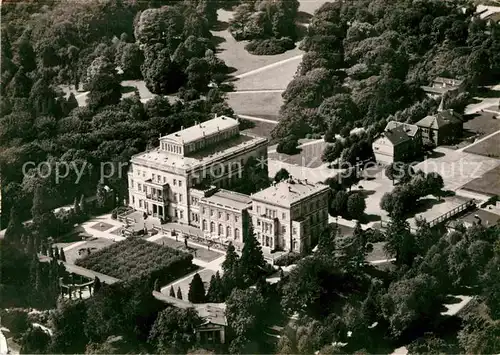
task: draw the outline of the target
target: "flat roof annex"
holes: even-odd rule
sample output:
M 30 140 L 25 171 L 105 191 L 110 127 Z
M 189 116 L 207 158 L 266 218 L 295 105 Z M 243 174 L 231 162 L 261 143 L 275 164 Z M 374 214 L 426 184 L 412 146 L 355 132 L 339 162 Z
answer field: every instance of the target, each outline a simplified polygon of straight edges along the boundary
M 164 141 L 174 142 L 178 144 L 186 144 L 192 142 L 197 141 L 205 137 L 211 136 L 220 131 L 239 126 L 238 120 L 225 116 L 218 116 L 212 119 L 192 126 L 174 133 L 164 136 L 160 138 L 161 141 L 166 140 Z
M 305 182 L 305 180 L 293 180 L 290 183 L 287 179 L 272 186 L 251 195 L 252 199 L 277 205 L 283 207 L 290 207 L 294 204 L 319 192 L 330 190 L 327 185 L 316 183 L 316 184 Z

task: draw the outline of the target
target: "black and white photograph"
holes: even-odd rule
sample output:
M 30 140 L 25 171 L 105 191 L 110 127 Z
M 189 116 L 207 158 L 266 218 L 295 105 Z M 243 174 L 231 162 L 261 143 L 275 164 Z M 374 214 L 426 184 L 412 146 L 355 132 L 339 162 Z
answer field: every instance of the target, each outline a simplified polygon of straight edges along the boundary
M 0 355 L 35 354 L 154 354 L 397 355 L 500 354 L 500 0 L 0 0 Z

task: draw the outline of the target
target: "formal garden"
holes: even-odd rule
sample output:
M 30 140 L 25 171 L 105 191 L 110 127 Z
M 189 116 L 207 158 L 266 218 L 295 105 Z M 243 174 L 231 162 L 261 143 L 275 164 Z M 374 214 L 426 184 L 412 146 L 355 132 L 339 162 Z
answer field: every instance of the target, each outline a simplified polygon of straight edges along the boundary
M 162 283 L 168 283 L 192 271 L 197 267 L 192 264 L 193 255 L 172 248 L 136 238 L 129 238 L 100 250 L 76 261 L 76 265 L 107 275 L 122 279 L 128 279 L 132 278 L 147 279 L 153 281 L 157 279 Z

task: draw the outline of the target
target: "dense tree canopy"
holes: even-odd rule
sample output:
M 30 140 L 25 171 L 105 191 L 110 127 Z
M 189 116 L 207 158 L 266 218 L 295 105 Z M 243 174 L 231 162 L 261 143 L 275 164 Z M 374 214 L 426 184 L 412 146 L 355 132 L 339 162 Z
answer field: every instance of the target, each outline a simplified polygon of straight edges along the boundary
M 419 1 L 403 1 L 399 2 L 362 0 L 354 2 L 346 1 L 323 4 L 314 14 L 301 45 L 305 53 L 297 75 L 289 84 L 283 95 L 285 103 L 282 108 L 280 124 L 273 131 L 274 136 L 282 138 L 292 133 L 302 137 L 308 133 L 339 132 L 342 126 L 349 122 L 379 131 L 384 128 L 376 125 L 391 116 L 400 121 L 415 122 L 429 113 L 437 104 L 426 98 L 419 86 L 426 85 L 437 76 L 444 76 L 465 79 L 472 87 L 500 73 L 498 64 L 499 29 L 497 24 L 492 24 L 489 31 L 485 21 L 473 16 L 473 11 L 462 11 L 460 4 L 449 2 Z M 321 121 L 314 115 L 301 115 L 312 108 L 317 108 Z M 324 76 L 310 75 L 321 70 Z M 485 77 L 483 73 L 489 73 L 490 77 Z

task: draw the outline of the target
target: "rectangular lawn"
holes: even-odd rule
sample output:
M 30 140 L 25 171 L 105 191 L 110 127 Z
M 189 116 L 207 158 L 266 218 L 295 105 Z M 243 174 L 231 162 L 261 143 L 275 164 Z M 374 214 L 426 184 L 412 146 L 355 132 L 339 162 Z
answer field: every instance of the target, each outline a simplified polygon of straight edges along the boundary
M 476 144 L 471 147 L 466 149 L 465 152 L 486 156 L 496 158 L 500 158 L 500 132 L 483 141 Z

